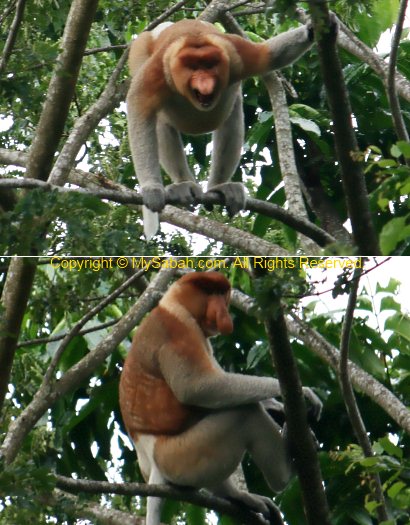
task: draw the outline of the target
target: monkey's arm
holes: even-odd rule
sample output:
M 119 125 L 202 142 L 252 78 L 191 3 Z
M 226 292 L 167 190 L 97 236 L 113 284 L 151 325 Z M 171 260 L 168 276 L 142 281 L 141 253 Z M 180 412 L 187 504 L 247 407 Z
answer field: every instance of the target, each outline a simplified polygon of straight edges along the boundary
M 150 114 L 146 115 L 147 112 L 142 103 L 143 97 L 141 93 L 140 81 L 139 74 L 133 78 L 127 98 L 127 114 L 129 139 L 135 171 L 141 188 L 144 203 L 151 211 L 161 211 L 165 205 L 165 192 L 160 171 L 158 148 L 158 144 L 156 132 L 156 116 L 154 112 Z M 148 98 L 145 103 L 148 105 Z
M 291 64 L 299 58 L 312 46 L 314 40 L 313 27 L 309 24 L 280 34 L 266 41 L 265 45 L 269 51 L 269 60 L 267 64 L 267 68 L 265 72 L 272 70 L 281 68 Z
M 215 361 L 211 359 L 203 348 L 194 349 L 189 359 L 170 347 L 166 347 L 160 350 L 159 357 L 161 371 L 167 383 L 179 401 L 184 404 L 213 409 L 228 408 L 256 402 L 280 395 L 280 389 L 278 380 L 273 378 L 251 376 L 224 372 Z
M 202 194 L 202 190 L 200 186 L 196 181 L 189 168 L 180 134 L 175 128 L 168 123 L 160 121 L 157 124 L 157 135 L 158 139 L 160 163 L 166 172 L 174 182 L 165 189 L 169 202 L 178 204 L 187 205 L 192 204 L 195 199 L 200 198 Z
M 249 404 L 280 396 L 281 392 L 278 380 L 274 378 L 253 376 L 226 372 L 203 350 L 199 348 L 194 351 L 196 356 L 188 359 L 170 347 L 164 347 L 159 353 L 160 367 L 166 381 L 177 398 L 181 403 L 211 409 L 220 409 Z M 308 387 L 303 387 L 304 396 L 309 400 L 318 419 L 323 405 L 317 395 Z
M 303 55 L 313 45 L 313 30 L 310 24 L 308 24 L 273 37 L 262 43 L 254 43 L 236 35 L 227 34 L 222 36 L 234 46 L 237 57 L 241 60 L 231 60 L 231 83 L 257 75 L 262 75 L 270 71 L 284 67 L 291 64 Z
M 246 203 L 246 196 L 244 186 L 239 182 L 229 182 L 239 164 L 241 154 L 241 150 L 244 140 L 244 121 L 241 91 L 239 91 L 230 115 L 213 134 L 213 146 L 211 167 L 211 171 L 207 188 L 208 192 L 215 192 L 223 195 L 228 213 L 232 216 L 245 207 Z

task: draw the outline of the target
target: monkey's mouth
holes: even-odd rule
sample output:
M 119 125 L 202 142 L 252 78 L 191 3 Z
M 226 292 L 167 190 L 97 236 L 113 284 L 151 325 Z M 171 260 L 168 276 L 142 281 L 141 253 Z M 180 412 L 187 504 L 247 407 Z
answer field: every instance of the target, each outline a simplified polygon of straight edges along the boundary
M 199 91 L 200 90 L 194 89 L 193 91 L 195 97 L 199 103 L 202 107 L 207 108 L 211 106 L 214 100 L 214 95 L 213 93 L 209 94 L 204 94 Z

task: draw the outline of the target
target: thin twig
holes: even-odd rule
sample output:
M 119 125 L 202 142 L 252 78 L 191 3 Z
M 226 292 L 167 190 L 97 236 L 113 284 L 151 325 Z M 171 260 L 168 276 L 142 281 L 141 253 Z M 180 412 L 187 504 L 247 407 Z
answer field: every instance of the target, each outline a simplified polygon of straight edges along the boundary
M 61 334 L 48 337 L 33 339 L 22 341 L 18 343 L 17 348 L 20 348 L 30 346 L 36 346 L 42 344 L 46 344 L 62 340 L 68 333 L 66 332 Z M 94 332 L 99 331 L 112 326 L 117 323 L 120 319 L 115 319 L 99 324 L 95 326 L 88 328 L 79 331 L 76 335 L 83 335 Z
M 98 304 L 89 310 L 74 326 L 64 337 L 62 342 L 54 355 L 46 372 L 43 382 L 45 384 L 50 383 L 53 374 L 62 355 L 70 342 L 80 331 L 83 326 L 98 313 L 102 310 L 109 304 L 115 300 L 118 296 L 145 273 L 144 269 L 137 272 L 130 277 L 112 293 L 106 297 Z
M 24 12 L 26 0 L 18 0 L 16 8 L 16 12 L 10 28 L 10 30 L 3 50 L 3 54 L 0 61 L 0 73 L 3 72 L 7 64 L 9 58 L 11 54 L 16 40 L 19 28 L 23 19 Z
M 408 3 L 408 0 L 401 0 L 398 18 L 392 41 L 391 50 L 389 60 L 387 84 L 387 92 L 392 113 L 392 118 L 398 139 L 404 141 L 409 141 L 409 137 L 402 114 L 396 87 L 396 68 L 398 52 L 405 17 Z M 405 157 L 407 163 L 410 167 L 410 157 Z
M 355 269 L 351 283 L 351 287 L 344 319 L 343 321 L 340 346 L 339 375 L 343 397 L 352 427 L 358 441 L 366 457 L 371 457 L 374 455 L 369 437 L 360 412 L 353 389 L 349 371 L 349 359 L 350 341 L 359 284 L 362 272 L 362 268 L 360 267 Z M 374 472 L 371 476 L 375 485 L 371 489 L 378 504 L 377 511 L 379 522 L 383 522 L 388 520 L 387 511 L 380 478 L 378 474 Z

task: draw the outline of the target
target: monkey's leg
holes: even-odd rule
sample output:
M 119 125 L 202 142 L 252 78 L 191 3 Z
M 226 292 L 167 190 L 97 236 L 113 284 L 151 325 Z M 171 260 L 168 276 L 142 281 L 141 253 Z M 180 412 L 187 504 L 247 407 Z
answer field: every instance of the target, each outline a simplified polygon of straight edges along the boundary
M 272 420 L 260 404 L 257 403 L 236 408 L 214 412 L 207 416 L 194 426 L 178 436 L 171 436 L 159 439 L 155 445 L 154 458 L 159 469 L 166 479 L 176 484 L 196 487 L 210 488 L 220 486 L 234 471 L 241 460 L 245 451 L 249 451 L 272 489 L 276 491 L 282 490 L 290 478 L 290 468 L 279 426 Z
M 166 187 L 166 195 L 173 201 L 178 204 L 188 205 L 198 198 L 202 195 L 202 189 L 197 183 L 189 168 L 180 134 L 177 130 L 170 125 L 158 119 L 157 126 L 157 134 L 159 149 L 159 157 L 161 165 L 174 182 L 170 185 Z
M 156 497 L 148 497 L 147 502 L 146 525 L 160 525 L 161 512 L 163 504 L 163 499 Z M 153 464 L 151 471 L 149 479 L 149 484 L 163 484 L 165 481 L 163 477 L 156 466 Z
M 225 203 L 228 211 L 232 216 L 245 207 L 246 201 L 246 195 L 242 183 L 229 182 L 233 175 L 239 164 L 244 137 L 244 120 L 241 91 L 239 92 L 229 116 L 217 130 L 213 134 L 213 148 L 212 155 L 211 172 L 208 184 L 208 191 L 220 193 L 224 196 Z

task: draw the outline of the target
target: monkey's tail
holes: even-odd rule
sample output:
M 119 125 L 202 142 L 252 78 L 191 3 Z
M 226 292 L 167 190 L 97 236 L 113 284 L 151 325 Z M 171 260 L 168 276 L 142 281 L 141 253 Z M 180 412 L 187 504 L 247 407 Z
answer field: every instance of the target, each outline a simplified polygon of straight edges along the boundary
M 147 241 L 150 241 L 154 235 L 158 232 L 159 226 L 159 217 L 158 213 L 150 210 L 150 209 L 143 205 L 142 208 L 143 219 L 144 229 L 144 233 Z

